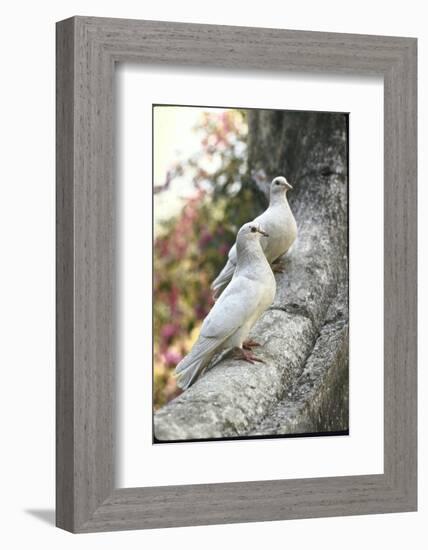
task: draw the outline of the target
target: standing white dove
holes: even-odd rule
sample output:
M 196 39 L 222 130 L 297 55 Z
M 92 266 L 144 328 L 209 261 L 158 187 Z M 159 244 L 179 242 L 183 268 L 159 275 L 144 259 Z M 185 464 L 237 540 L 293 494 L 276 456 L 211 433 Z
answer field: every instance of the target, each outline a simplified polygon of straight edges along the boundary
M 268 208 L 260 215 L 254 219 L 252 223 L 256 224 L 260 224 L 269 235 L 261 244 L 267 259 L 271 265 L 279 258 L 288 251 L 295 240 L 297 235 L 297 225 L 294 217 L 287 200 L 287 191 L 293 188 L 288 182 L 285 177 L 280 176 L 273 179 L 270 185 L 270 198 Z M 214 298 L 217 299 L 231 280 L 237 264 L 236 242 L 229 251 L 228 260 L 225 266 L 211 285 L 213 292 Z M 273 266 L 274 271 L 281 272 L 281 266 Z
M 235 355 L 253 364 L 255 361 L 264 362 L 248 350 L 243 349 L 243 344 L 251 329 L 263 313 L 273 302 L 276 290 L 275 277 L 262 249 L 260 238 L 267 239 L 268 235 L 259 224 L 251 222 L 242 226 L 238 233 L 236 243 L 236 268 L 231 282 L 216 302 L 204 321 L 198 338 L 188 355 L 184 357 L 177 366 L 175 371 L 178 387 L 186 389 L 193 384 L 206 368 L 215 354 L 221 351 L 235 348 Z

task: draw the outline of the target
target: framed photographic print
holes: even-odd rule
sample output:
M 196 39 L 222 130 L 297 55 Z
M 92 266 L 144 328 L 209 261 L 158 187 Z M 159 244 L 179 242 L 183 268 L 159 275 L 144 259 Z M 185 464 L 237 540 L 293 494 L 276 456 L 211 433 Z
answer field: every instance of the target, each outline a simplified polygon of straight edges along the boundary
M 78 17 L 57 23 L 57 526 L 75 532 L 147 528 L 416 510 L 416 39 Z

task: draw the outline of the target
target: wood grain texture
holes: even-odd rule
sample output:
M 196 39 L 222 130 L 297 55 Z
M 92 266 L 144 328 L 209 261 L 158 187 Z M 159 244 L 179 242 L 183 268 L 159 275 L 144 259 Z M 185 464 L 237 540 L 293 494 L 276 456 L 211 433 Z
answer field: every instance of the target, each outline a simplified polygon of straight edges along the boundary
M 293 518 L 406 511 L 416 510 L 416 149 L 416 39 L 357 35 L 78 17 L 57 24 L 57 526 L 73 532 L 82 532 L 287 519 Z M 250 71 L 309 71 L 383 75 L 385 94 L 385 316 L 384 475 L 124 489 L 114 489 L 115 425 L 114 419 L 115 311 L 115 214 L 113 104 L 114 63 L 120 61 L 146 64 L 181 65 Z
M 74 385 L 73 381 L 74 365 L 73 339 L 74 327 L 73 302 L 74 289 L 73 272 L 74 258 L 73 235 L 73 197 L 74 121 L 73 95 L 74 85 L 74 23 L 58 26 L 56 49 L 56 59 L 57 63 L 56 82 L 57 103 L 56 116 L 56 292 L 56 435 L 56 515 L 57 525 L 66 529 L 72 529 L 74 517 L 73 475 L 74 467 L 73 451 L 74 447 L 73 428 L 74 406 Z

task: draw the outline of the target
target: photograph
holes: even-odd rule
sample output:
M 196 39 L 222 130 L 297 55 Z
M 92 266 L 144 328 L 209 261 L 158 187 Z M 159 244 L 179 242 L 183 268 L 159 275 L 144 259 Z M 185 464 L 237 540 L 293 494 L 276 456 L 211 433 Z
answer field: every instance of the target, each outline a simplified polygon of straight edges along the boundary
M 152 108 L 153 136 L 153 443 L 334 435 L 349 435 L 348 254 L 348 169 L 349 113 L 261 109 L 234 107 L 155 104 Z
M 2 454 L 1 548 L 23 550 L 152 550 L 259 550 L 279 543 L 304 550 L 419 549 L 427 546 L 428 478 L 422 467 L 428 460 L 428 408 L 423 397 L 428 380 L 424 333 L 428 332 L 428 293 L 417 279 L 428 280 L 428 261 L 424 261 L 425 207 L 428 202 L 428 163 L 422 153 L 428 144 L 428 110 L 417 103 L 428 94 L 428 27 L 423 3 L 359 2 L 215 2 L 132 1 L 32 2 L 26 0 L 3 4 L 2 196 L 0 201 L 1 273 Z

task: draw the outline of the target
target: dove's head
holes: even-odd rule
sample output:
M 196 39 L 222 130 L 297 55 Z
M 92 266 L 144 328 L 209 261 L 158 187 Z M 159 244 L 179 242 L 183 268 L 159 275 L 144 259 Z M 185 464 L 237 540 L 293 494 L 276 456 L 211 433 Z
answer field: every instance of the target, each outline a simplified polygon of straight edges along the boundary
M 238 263 L 238 268 L 243 263 L 250 261 L 256 257 L 262 256 L 264 259 L 264 255 L 260 239 L 268 237 L 268 235 L 258 223 L 251 222 L 243 225 L 238 232 L 236 242 L 237 257 Z
M 275 195 L 278 194 L 282 194 L 287 191 L 294 189 L 284 176 L 278 176 L 273 179 L 270 186 L 270 193 Z
M 263 229 L 259 223 L 250 222 L 243 225 L 238 232 L 237 237 L 237 244 L 243 244 L 252 242 L 259 241 L 261 236 L 265 237 L 269 236 Z

